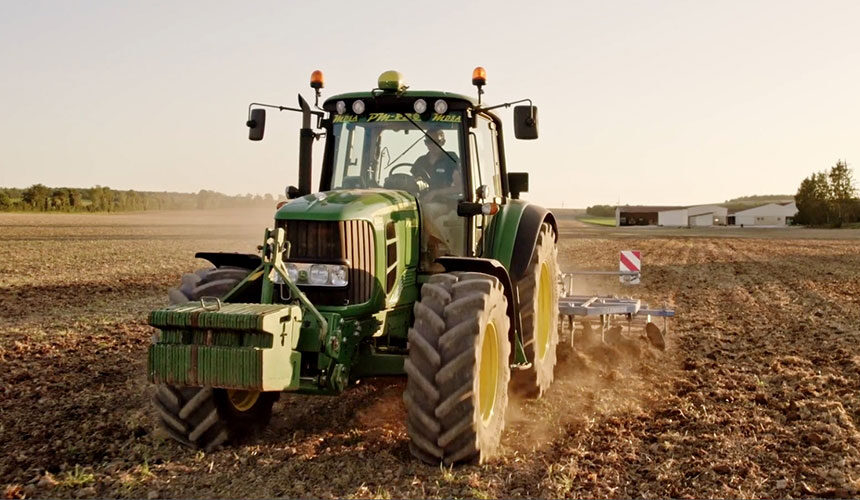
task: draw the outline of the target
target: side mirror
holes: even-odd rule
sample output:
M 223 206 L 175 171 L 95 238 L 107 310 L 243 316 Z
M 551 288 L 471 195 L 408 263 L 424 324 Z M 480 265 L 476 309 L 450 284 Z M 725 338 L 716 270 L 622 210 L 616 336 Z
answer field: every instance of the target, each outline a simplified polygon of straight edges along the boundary
M 294 199 L 300 197 L 300 193 L 298 188 L 294 186 L 288 186 L 286 190 L 286 195 L 288 199 Z
M 259 141 L 263 139 L 265 127 L 266 115 L 266 110 L 261 108 L 251 109 L 250 118 L 246 123 L 249 128 L 249 140 L 254 141 Z
M 509 172 L 507 175 L 510 194 L 512 199 L 518 199 L 521 192 L 528 192 L 528 172 Z
M 515 136 L 518 139 L 524 139 L 529 140 L 538 138 L 537 117 L 538 119 L 537 106 L 531 106 L 523 105 L 514 107 L 514 114 Z

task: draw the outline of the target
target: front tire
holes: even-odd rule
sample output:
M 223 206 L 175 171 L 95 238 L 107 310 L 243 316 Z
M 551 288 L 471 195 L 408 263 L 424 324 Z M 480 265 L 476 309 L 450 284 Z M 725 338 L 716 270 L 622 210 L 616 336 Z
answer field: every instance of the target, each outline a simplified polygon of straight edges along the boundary
M 235 442 L 261 431 L 270 421 L 274 402 L 279 398 L 280 393 L 270 392 L 231 390 L 208 387 L 180 387 L 168 385 L 159 385 L 153 398 L 153 405 L 158 415 L 161 426 L 170 437 L 187 446 L 209 451 L 227 442 Z M 201 270 L 183 275 L 180 287 L 169 290 L 168 297 L 171 305 L 194 301 L 206 296 L 222 297 L 235 287 L 250 272 L 246 268 L 224 267 Z
M 253 435 L 262 430 L 271 419 L 273 403 L 278 399 L 279 393 L 252 391 L 236 391 L 206 387 L 178 387 L 160 384 L 153 399 L 153 404 L 159 416 L 161 425 L 170 437 L 187 446 L 210 451 L 227 442 L 235 442 L 245 437 Z M 238 392 L 240 400 L 253 400 L 252 404 L 246 406 L 236 405 Z
M 404 396 L 407 412 L 407 428 L 410 438 L 410 450 L 414 456 L 430 464 L 451 464 L 477 460 L 483 464 L 496 453 L 504 426 L 510 376 L 510 322 L 506 313 L 507 301 L 501 284 L 494 276 L 478 273 L 434 274 L 421 290 L 421 300 L 414 305 L 415 321 L 409 332 L 409 356 L 404 365 L 407 376 L 407 386 Z

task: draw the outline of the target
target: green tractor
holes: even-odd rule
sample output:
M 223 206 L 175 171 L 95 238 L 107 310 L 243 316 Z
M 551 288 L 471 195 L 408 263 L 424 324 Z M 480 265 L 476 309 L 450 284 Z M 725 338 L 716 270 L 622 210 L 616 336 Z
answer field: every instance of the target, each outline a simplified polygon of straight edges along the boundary
M 173 439 L 205 451 L 257 432 L 269 422 L 274 404 L 282 391 L 335 396 L 360 379 L 374 376 L 406 375 L 404 396 L 411 453 L 429 464 L 485 461 L 497 451 L 504 424 L 509 389 L 538 397 L 551 385 L 556 360 L 558 304 L 557 224 L 549 210 L 518 199 L 528 186 L 528 174 L 507 172 L 501 121 L 491 110 L 524 102 L 513 109 L 516 138 L 537 138 L 537 109 L 527 100 L 485 107 L 480 101 L 487 75 L 479 66 L 471 79 L 478 88 L 478 99 L 447 92 L 407 90 L 398 71 L 384 72 L 373 90 L 334 96 L 319 106 L 322 73 L 314 72 L 310 81 L 317 98 L 313 107 L 299 95 L 299 108 L 254 103 L 249 106 L 249 139 L 263 139 L 266 108 L 299 112 L 302 116 L 298 187 L 287 188 L 288 201 L 278 207 L 272 229 L 266 229 L 259 254 L 197 253 L 215 267 L 182 276 L 181 286 L 169 291 L 170 306 L 151 312 L 148 322 L 159 330 L 148 351 L 148 379 L 158 385 L 153 400 L 161 425 Z M 313 142 L 325 138 L 319 192 L 311 191 Z

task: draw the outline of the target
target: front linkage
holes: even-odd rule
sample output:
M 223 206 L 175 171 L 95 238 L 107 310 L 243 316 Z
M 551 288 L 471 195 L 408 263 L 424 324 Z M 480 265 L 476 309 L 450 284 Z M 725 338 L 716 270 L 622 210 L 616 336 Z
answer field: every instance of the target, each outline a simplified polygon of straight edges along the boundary
M 295 391 L 309 393 L 337 393 L 347 386 L 350 367 L 355 357 L 363 324 L 356 320 L 345 321 L 338 313 L 321 313 L 289 278 L 284 261 L 289 252 L 283 228 L 265 231 L 261 264 L 221 299 L 216 297 L 202 297 L 199 301 L 176 305 L 153 311 L 149 317 L 149 324 L 161 330 L 148 351 L 148 377 L 151 382 L 179 386 L 200 386 L 249 391 Z M 258 280 L 262 280 L 260 303 L 230 303 L 231 298 L 237 296 Z M 318 352 L 316 376 L 302 376 L 302 355 L 302 351 Z M 273 304 L 275 283 L 285 283 L 291 292 L 289 304 Z

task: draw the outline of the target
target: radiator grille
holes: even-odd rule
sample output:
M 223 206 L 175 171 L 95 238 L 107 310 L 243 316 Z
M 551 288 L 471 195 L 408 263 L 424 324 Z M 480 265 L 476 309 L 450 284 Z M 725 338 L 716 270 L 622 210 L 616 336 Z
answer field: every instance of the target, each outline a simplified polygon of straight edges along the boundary
M 372 226 L 369 222 L 360 220 L 334 221 L 320 221 L 291 220 L 278 222 L 278 226 L 285 229 L 287 241 L 291 244 L 289 260 L 300 262 L 338 263 L 345 260 L 350 263 L 349 284 L 345 290 L 324 287 L 300 286 L 313 303 L 324 305 L 335 305 L 358 304 L 366 302 L 370 299 L 375 281 L 374 235 Z

